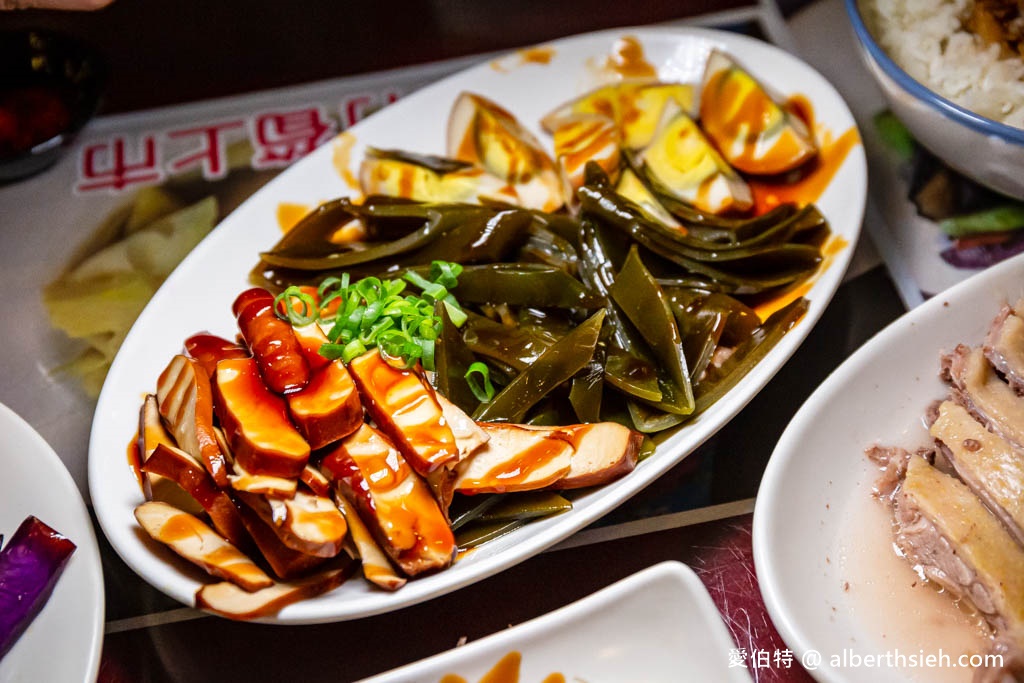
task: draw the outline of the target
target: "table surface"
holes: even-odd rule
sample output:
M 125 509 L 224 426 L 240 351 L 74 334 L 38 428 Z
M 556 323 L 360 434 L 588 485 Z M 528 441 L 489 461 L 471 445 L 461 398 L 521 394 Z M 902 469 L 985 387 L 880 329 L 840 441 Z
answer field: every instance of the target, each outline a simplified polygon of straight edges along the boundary
M 699 573 L 740 649 L 748 652 L 785 649 L 766 612 L 757 587 L 751 551 L 751 514 L 759 480 L 777 439 L 796 410 L 825 377 L 868 338 L 905 311 L 893 284 L 875 257 L 868 255 L 843 285 L 802 347 L 763 391 L 725 428 L 661 479 L 605 519 L 553 549 L 489 579 L 424 604 L 354 622 L 290 628 L 235 623 L 205 616 L 171 601 L 143 583 L 100 538 L 107 590 L 107 629 L 99 681 L 184 681 L 217 679 L 224 682 L 271 680 L 339 681 L 356 680 L 451 648 L 564 606 L 641 569 L 664 560 L 683 561 Z M 511 48 L 592 29 L 675 20 L 716 11 L 725 23 L 744 2 L 697 0 L 626 3 L 604 0 L 582 2 L 458 3 L 447 0 L 409 0 L 398 3 L 338 3 L 331 0 L 308 0 L 300 12 L 288 3 L 117 0 L 109 9 L 89 15 L 31 11 L 0 15 L 0 29 L 39 24 L 82 36 L 100 46 L 115 67 L 104 111 L 118 113 Z M 808 680 L 797 664 L 748 671 L 756 681 Z M 769 2 L 754 8 L 763 23 L 776 22 L 803 3 L 785 3 L 783 12 Z

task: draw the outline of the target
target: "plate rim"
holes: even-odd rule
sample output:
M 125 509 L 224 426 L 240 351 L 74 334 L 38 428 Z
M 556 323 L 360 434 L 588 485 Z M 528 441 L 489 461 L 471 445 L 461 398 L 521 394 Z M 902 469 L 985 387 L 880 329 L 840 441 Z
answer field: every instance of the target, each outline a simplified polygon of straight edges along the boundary
M 63 505 L 72 508 L 68 514 L 81 520 L 81 529 L 72 535 L 63 529 L 56 529 L 75 543 L 76 549 L 73 557 L 82 558 L 74 561 L 82 565 L 81 571 L 89 583 L 93 583 L 96 590 L 84 598 L 92 603 L 89 610 L 91 614 L 88 653 L 82 680 L 86 683 L 96 680 L 100 666 L 105 624 L 105 587 L 100 552 L 91 517 L 77 486 L 69 471 L 55 451 L 33 426 L 7 405 L 0 401 L 0 432 L 15 428 L 33 446 L 28 457 L 45 463 L 46 475 L 59 482 L 60 492 L 64 499 Z
M 320 623 L 361 618 L 392 611 L 436 597 L 483 579 L 536 555 L 610 512 L 668 471 L 729 422 L 767 383 L 788 360 L 815 326 L 842 280 L 860 236 L 867 195 L 867 165 L 864 147 L 858 136 L 858 144 L 852 148 L 839 170 L 850 166 L 854 179 L 852 210 L 841 216 L 829 216 L 833 225 L 842 220 L 850 225 L 849 244 L 811 286 L 811 305 L 796 329 L 785 336 L 766 356 L 775 360 L 771 367 L 763 360 L 742 381 L 755 388 L 743 396 L 733 390 L 706 413 L 690 424 L 689 433 L 697 432 L 693 440 L 667 449 L 666 455 L 644 461 L 650 464 L 613 484 L 620 493 L 609 500 L 602 498 L 585 509 L 572 511 L 574 524 L 557 524 L 552 531 L 538 523 L 530 526 L 537 531 L 524 536 L 516 546 L 527 550 L 511 554 L 506 550 L 478 560 L 460 575 L 449 573 L 437 588 L 415 590 L 416 581 L 395 593 L 374 600 L 373 607 L 323 609 L 323 605 L 307 601 L 288 606 L 275 616 L 254 620 L 263 623 L 286 624 Z M 843 119 L 852 129 L 857 127 L 848 106 L 832 84 L 807 62 L 778 46 L 742 34 L 696 27 L 621 27 L 566 37 L 540 44 L 562 50 L 576 43 L 604 41 L 605 46 L 625 35 L 637 35 L 642 43 L 646 39 L 706 40 L 739 51 L 746 49 L 768 50 L 797 69 L 801 76 L 813 76 L 823 93 L 819 98 L 839 107 Z M 143 580 L 184 604 L 193 605 L 192 597 L 179 587 L 158 581 L 159 569 L 141 572 L 127 554 L 134 549 L 120 547 L 120 519 L 108 518 L 103 476 L 110 454 L 99 458 L 102 417 L 113 390 L 107 381 L 98 401 L 90 440 L 88 466 L 90 491 L 99 524 L 115 551 Z M 228 232 L 215 231 L 190 253 L 154 296 L 127 336 L 121 350 L 131 347 L 139 331 L 182 276 L 184 267 L 218 244 L 228 241 Z M 240 206 L 221 225 L 245 215 L 246 206 L 259 197 L 272 194 L 282 178 L 330 153 L 327 143 L 279 175 Z M 491 58 L 409 94 L 397 103 L 415 107 L 418 98 L 456 87 L 451 84 L 476 71 L 490 69 Z M 118 377 L 126 355 L 119 351 L 107 377 Z M 736 54 L 742 64 L 750 58 Z M 358 135 L 359 125 L 348 130 Z M 787 89 L 800 90 L 799 82 Z

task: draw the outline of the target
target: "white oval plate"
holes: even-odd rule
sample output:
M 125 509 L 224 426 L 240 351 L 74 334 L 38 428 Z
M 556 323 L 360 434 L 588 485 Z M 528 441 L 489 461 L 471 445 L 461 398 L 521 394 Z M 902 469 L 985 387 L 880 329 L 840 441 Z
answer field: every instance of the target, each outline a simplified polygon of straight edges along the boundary
M 770 460 L 758 493 L 753 525 L 753 548 L 758 580 L 768 610 L 783 639 L 799 657 L 812 650 L 823 655 L 822 667 L 813 673 L 821 681 L 873 681 L 904 680 L 913 673 L 930 681 L 928 669 L 832 667 L 830 659 L 849 648 L 861 655 L 894 650 L 901 642 L 874 626 L 886 605 L 853 605 L 847 583 L 864 583 L 873 577 L 848 575 L 842 558 L 850 549 L 851 515 L 861 515 L 879 471 L 864 457 L 864 449 L 874 444 L 913 448 L 929 443 L 921 420 L 929 403 L 947 395 L 948 387 L 938 379 L 940 353 L 950 351 L 959 343 L 980 344 L 1001 306 L 1024 296 L 1024 258 L 1017 257 L 977 275 L 934 298 L 890 324 L 841 365 L 808 399 L 783 433 Z M 893 553 L 887 527 L 877 534 L 877 553 Z M 904 613 L 904 620 L 914 620 L 914 614 Z M 902 624 L 889 624 L 893 632 Z
M 471 681 L 480 680 L 509 652 L 521 653 L 520 681 L 539 681 L 556 672 L 564 675 L 566 680 L 605 683 L 640 680 L 650 683 L 675 683 L 717 681 L 750 682 L 746 667 L 729 667 L 729 652 L 736 647 L 703 583 L 691 569 L 682 563 L 671 561 L 652 566 L 576 602 L 545 615 L 452 650 L 365 680 L 363 683 L 397 683 L 441 680 L 447 675 L 455 675 Z
M 125 448 L 133 433 L 142 394 L 154 391 L 157 376 L 188 335 L 204 329 L 233 338 L 232 299 L 245 288 L 259 251 L 270 248 L 281 235 L 274 215 L 280 201 L 311 204 L 351 192 L 333 165 L 334 146 L 327 144 L 270 183 L 237 210 L 180 265 L 140 316 L 111 367 L 98 404 L 90 441 L 89 482 L 93 504 L 103 530 L 125 562 L 156 587 L 184 603 L 193 604 L 198 574 L 181 564 L 166 562 L 137 532 L 132 510 L 143 498 L 125 462 Z M 550 44 L 553 52 L 550 65 L 520 64 L 515 53 L 497 63 L 484 63 L 424 89 L 379 112 L 351 130 L 356 139 L 351 158 L 357 165 L 367 144 L 438 154 L 443 153 L 447 115 L 458 93 L 467 89 L 495 99 L 545 141 L 537 122 L 547 111 L 598 84 L 599 64 L 622 35 L 636 35 L 662 78 L 696 82 L 711 48 L 725 49 L 783 95 L 802 93 L 812 102 L 817 120 L 837 136 L 856 124 L 839 95 L 820 75 L 794 57 L 770 45 L 740 35 L 697 29 L 623 29 L 572 38 Z M 866 193 L 866 167 L 862 146 L 855 146 L 818 203 L 836 233 L 850 244 L 815 282 L 808 295 L 812 303 L 806 316 L 737 388 L 695 422 L 666 441 L 658 452 L 625 478 L 577 498 L 572 513 L 538 522 L 490 543 L 449 570 L 413 581 L 396 593 L 382 593 L 355 579 L 325 596 L 286 607 L 270 622 L 307 623 L 357 618 L 410 605 L 472 583 L 534 555 L 601 517 L 671 468 L 733 417 L 769 380 L 811 330 L 841 280 L 858 237 Z
M 76 547 L 45 606 L 0 662 L 0 681 L 23 683 L 42 681 L 57 683 L 90 683 L 96 679 L 99 667 L 104 618 L 104 588 L 100 556 L 89 515 L 76 485 L 56 453 L 30 425 L 4 405 L 0 404 L 0 531 L 8 541 L 26 517 L 32 514 L 74 542 Z

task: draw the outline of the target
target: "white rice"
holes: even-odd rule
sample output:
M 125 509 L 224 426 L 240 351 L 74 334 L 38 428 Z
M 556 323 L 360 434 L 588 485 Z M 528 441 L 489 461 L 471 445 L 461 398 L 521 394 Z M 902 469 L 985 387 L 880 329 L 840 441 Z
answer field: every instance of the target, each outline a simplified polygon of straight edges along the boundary
M 1024 128 L 1024 59 L 1017 56 L 1000 60 L 998 45 L 987 45 L 979 38 L 962 29 L 960 19 L 971 0 L 861 0 L 861 9 L 866 23 L 880 45 L 896 63 L 915 79 L 946 98 L 978 114 L 1020 128 Z

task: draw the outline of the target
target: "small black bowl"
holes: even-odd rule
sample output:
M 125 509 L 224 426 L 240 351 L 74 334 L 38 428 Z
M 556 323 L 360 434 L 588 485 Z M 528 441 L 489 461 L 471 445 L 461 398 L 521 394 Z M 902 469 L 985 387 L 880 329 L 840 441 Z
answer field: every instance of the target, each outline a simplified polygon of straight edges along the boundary
M 96 112 L 107 80 L 108 71 L 107 64 L 97 51 L 68 36 L 45 30 L 0 31 L 0 122 L 0 184 L 30 176 L 51 166 Z

